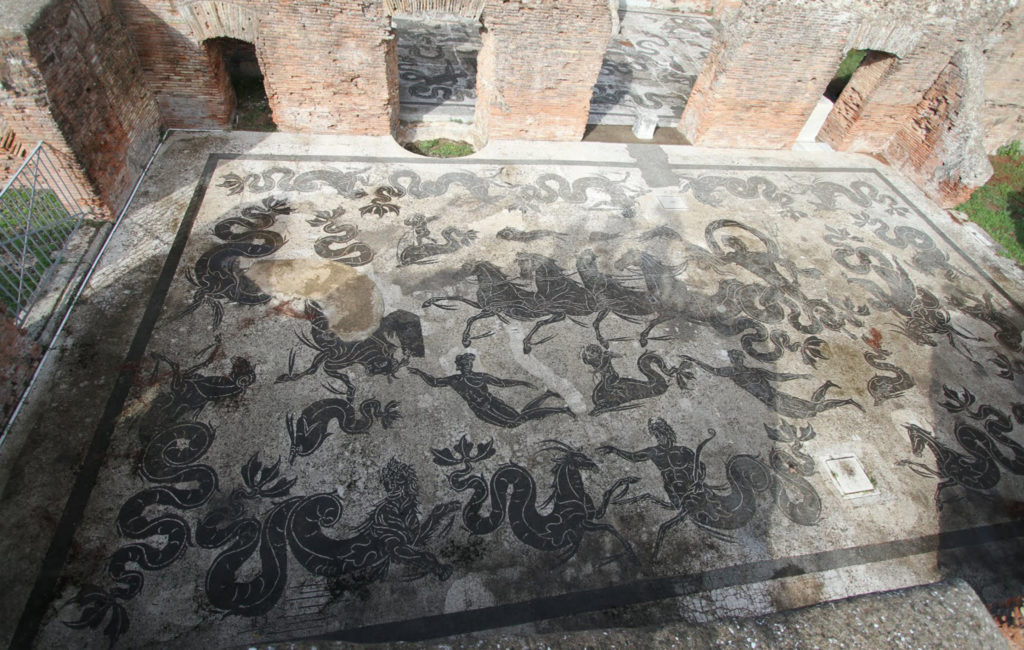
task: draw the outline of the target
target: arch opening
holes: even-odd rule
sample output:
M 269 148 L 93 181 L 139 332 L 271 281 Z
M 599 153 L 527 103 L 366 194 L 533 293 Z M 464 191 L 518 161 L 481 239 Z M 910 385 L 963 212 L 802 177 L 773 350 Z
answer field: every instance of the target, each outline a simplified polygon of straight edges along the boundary
M 626 127 L 639 139 L 652 140 L 655 132 L 675 131 L 696 79 L 717 35 L 717 26 L 708 16 L 684 13 L 629 3 L 614 2 L 613 33 L 592 93 L 586 140 L 614 139 Z
M 416 152 L 417 143 L 441 140 L 464 143 L 474 150 L 482 148 L 486 138 L 475 125 L 477 62 L 482 43 L 480 21 L 463 16 L 432 12 L 413 15 L 407 14 L 392 16 L 392 26 L 397 43 L 399 100 L 399 124 L 395 136 L 398 143 Z
M 246 41 L 225 37 L 205 39 L 203 46 L 208 56 L 211 68 L 232 115 L 230 122 L 233 129 L 254 131 L 272 131 L 276 130 L 264 84 L 264 78 L 254 45 Z
M 872 94 L 881 84 L 899 59 L 896 55 L 887 52 L 865 49 L 851 49 L 847 53 L 832 79 L 827 86 L 818 104 L 798 138 L 798 143 L 826 145 L 833 150 L 846 150 L 850 148 L 858 124 L 863 116 Z

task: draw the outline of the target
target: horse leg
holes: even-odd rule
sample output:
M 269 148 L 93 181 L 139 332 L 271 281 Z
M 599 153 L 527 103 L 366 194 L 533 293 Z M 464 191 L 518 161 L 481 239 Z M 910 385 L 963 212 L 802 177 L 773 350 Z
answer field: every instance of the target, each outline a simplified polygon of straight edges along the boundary
M 476 309 L 483 309 L 480 304 L 472 300 L 458 296 L 445 296 L 443 297 L 436 297 L 427 299 L 422 305 L 423 308 L 434 306 L 443 309 L 449 310 L 454 309 L 454 307 L 437 304 L 443 301 L 452 301 L 464 303 Z
M 652 560 L 656 559 L 659 553 L 665 537 L 669 530 L 685 520 L 688 516 L 689 513 L 683 510 L 673 517 L 661 524 L 659 528 Z
M 325 373 L 330 377 L 341 381 L 346 387 L 345 395 L 350 401 L 354 396 L 356 391 L 356 387 L 351 381 L 347 374 L 343 372 L 329 370 L 325 370 Z
M 830 388 L 838 388 L 838 386 L 830 380 L 825 381 L 819 388 L 815 390 L 810 400 L 814 402 L 819 402 L 823 399 Z
M 609 349 L 609 343 L 604 338 L 600 331 L 600 325 L 610 312 L 610 309 L 603 309 L 598 314 L 592 324 L 598 343 L 605 349 Z
M 464 347 L 469 347 L 473 338 L 470 337 L 472 324 L 478 320 L 495 316 L 497 314 L 486 310 L 484 310 L 479 313 L 467 319 L 462 338 L 462 343 Z
M 640 564 L 639 560 L 634 551 L 631 545 L 612 525 L 605 523 L 599 523 L 591 521 L 583 521 L 582 528 L 586 531 L 602 531 L 610 534 L 618 540 L 622 546 L 625 552 L 634 564 Z M 613 555 L 600 562 L 599 566 L 617 559 L 618 555 Z
M 908 467 L 912 471 L 920 476 L 927 478 L 941 478 L 943 474 L 941 474 L 926 464 L 906 459 L 896 461 L 895 465 Z
M 319 352 L 314 358 L 310 366 L 306 370 L 297 373 L 293 372 L 293 366 L 295 354 L 293 349 L 289 359 L 289 372 L 281 375 L 276 379 L 275 383 L 279 383 L 296 380 L 302 377 L 314 374 L 324 362 L 329 358 L 330 354 L 328 351 Z
M 611 501 L 617 505 L 623 505 L 637 503 L 649 502 L 670 510 L 675 510 L 676 506 L 665 500 L 660 499 L 649 493 L 645 493 L 643 494 L 627 498 L 614 499 Z
M 814 410 L 815 414 L 843 406 L 850 405 L 858 408 L 861 412 L 865 412 L 863 407 L 857 402 L 851 398 L 839 399 L 826 400 L 822 402 L 814 402 L 815 405 Z
M 537 322 L 523 340 L 523 350 L 524 354 L 530 354 L 532 347 L 532 338 L 539 330 L 543 326 L 557 322 L 565 319 L 565 312 L 561 312 L 552 314 L 547 318 Z M 543 343 L 552 337 L 548 337 L 537 343 Z
M 652 330 L 658 325 L 673 319 L 675 315 L 668 315 L 658 314 L 653 320 L 649 322 L 647 326 L 641 333 L 639 339 L 640 344 L 642 347 L 646 347 L 648 343 L 648 337 Z

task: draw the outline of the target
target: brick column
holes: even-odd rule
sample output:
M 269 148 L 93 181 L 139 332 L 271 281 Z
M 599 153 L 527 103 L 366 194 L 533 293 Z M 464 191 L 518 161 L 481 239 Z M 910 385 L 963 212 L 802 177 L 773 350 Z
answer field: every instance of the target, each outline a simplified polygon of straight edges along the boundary
M 7 128 L 29 147 L 42 139 L 53 153 L 71 191 L 79 201 L 94 208 L 98 217 L 108 217 L 121 208 L 159 139 L 159 117 L 154 99 L 142 80 L 139 61 L 120 20 L 109 5 L 91 0 L 65 0 L 52 3 L 46 11 L 29 18 L 30 22 L 2 38 L 3 62 L 0 116 Z
M 262 21 L 256 45 L 275 122 L 282 131 L 363 135 L 390 135 L 397 126 L 398 82 L 396 44 L 382 3 L 370 3 L 359 0 L 335 0 L 325 3 L 308 0 L 285 2 L 265 0 L 263 11 L 274 18 Z
M 984 95 L 981 75 L 976 73 L 983 69 L 983 56 L 978 47 L 966 47 L 949 62 L 915 107 L 911 117 L 888 142 L 883 154 L 888 161 L 941 205 L 950 208 L 967 199 L 975 188 L 984 184 L 993 171 L 984 153 L 983 134 L 979 124 Z
M 732 14 L 706 60 L 681 117 L 679 129 L 693 144 L 712 147 L 789 148 L 795 141 L 845 54 L 847 37 L 856 17 L 833 8 L 788 0 L 773 0 L 769 2 L 747 2 Z
M 982 117 L 985 133 L 985 148 L 990 153 L 994 153 L 1001 146 L 1016 140 L 1024 140 L 1024 3 L 1020 3 L 1006 15 L 991 36 L 990 45 L 986 46 L 985 100 Z
M 483 13 L 482 47 L 478 58 L 476 124 L 483 139 L 580 140 L 586 127 L 592 94 L 610 37 L 611 19 L 607 0 L 488 0 Z
M 859 131 L 858 124 L 862 122 L 865 112 L 870 112 L 872 107 L 869 103 L 870 98 L 897 61 L 895 56 L 879 52 L 871 51 L 866 54 L 859 68 L 855 71 L 827 117 L 818 135 L 818 140 L 829 144 L 835 150 L 849 150 Z

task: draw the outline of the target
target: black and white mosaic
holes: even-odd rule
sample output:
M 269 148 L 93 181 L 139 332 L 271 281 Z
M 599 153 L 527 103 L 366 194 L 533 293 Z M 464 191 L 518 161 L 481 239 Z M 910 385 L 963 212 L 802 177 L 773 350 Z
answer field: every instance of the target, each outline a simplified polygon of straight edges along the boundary
M 125 374 L 123 408 L 111 440 L 125 453 L 107 460 L 76 542 L 85 550 L 65 567 L 64 588 L 37 636 L 40 645 L 133 647 L 170 642 L 185 628 L 197 646 L 303 637 L 373 640 L 416 638 L 558 614 L 699 592 L 700 576 L 714 572 L 721 587 L 762 582 L 764 567 L 839 568 L 856 548 L 888 549 L 893 558 L 915 546 L 896 542 L 932 533 L 928 517 L 955 516 L 964 529 L 1000 522 L 995 505 L 1022 495 L 1024 402 L 1014 379 L 1021 371 L 1022 311 L 883 177 L 872 170 L 674 167 L 678 185 L 651 189 L 631 163 L 505 165 L 489 160 L 428 167 L 409 161 L 213 156 L 179 232 L 184 246 L 169 257 L 166 292 L 154 294 L 149 345 Z M 829 459 L 852 449 L 877 487 L 873 507 L 849 508 L 825 468 Z

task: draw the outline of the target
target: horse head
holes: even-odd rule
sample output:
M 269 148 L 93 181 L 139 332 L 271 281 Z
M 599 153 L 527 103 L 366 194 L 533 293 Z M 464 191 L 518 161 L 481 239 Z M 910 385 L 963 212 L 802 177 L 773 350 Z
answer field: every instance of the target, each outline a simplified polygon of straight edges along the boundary
M 637 249 L 629 249 L 615 261 L 614 266 L 618 271 L 622 271 L 628 268 L 642 268 L 642 263 L 645 257 L 651 257 L 647 254 Z
M 620 271 L 630 268 L 636 268 L 645 276 L 674 276 L 686 269 L 687 265 L 685 261 L 677 265 L 673 265 L 662 262 L 649 253 L 636 249 L 630 249 L 615 262 L 615 268 Z
M 483 283 L 491 283 L 508 281 L 506 275 L 494 264 L 488 261 L 478 261 L 466 261 L 460 268 L 458 276 L 462 278 L 471 277 L 475 277 L 478 282 Z
M 577 269 L 583 268 L 590 269 L 596 269 L 597 265 L 597 255 L 593 250 L 588 248 L 583 250 L 577 255 L 576 262 Z
M 554 459 L 554 464 L 553 473 L 556 474 L 565 469 L 578 471 L 589 470 L 597 471 L 599 468 L 597 464 L 580 450 L 558 440 L 549 439 L 541 441 L 549 446 L 542 447 L 541 451 L 554 451 L 562 454 Z
M 565 269 L 561 268 L 557 262 L 552 258 L 539 254 L 520 251 L 516 255 L 516 260 L 523 275 L 540 272 L 544 277 L 555 276 L 560 276 L 565 274 Z

